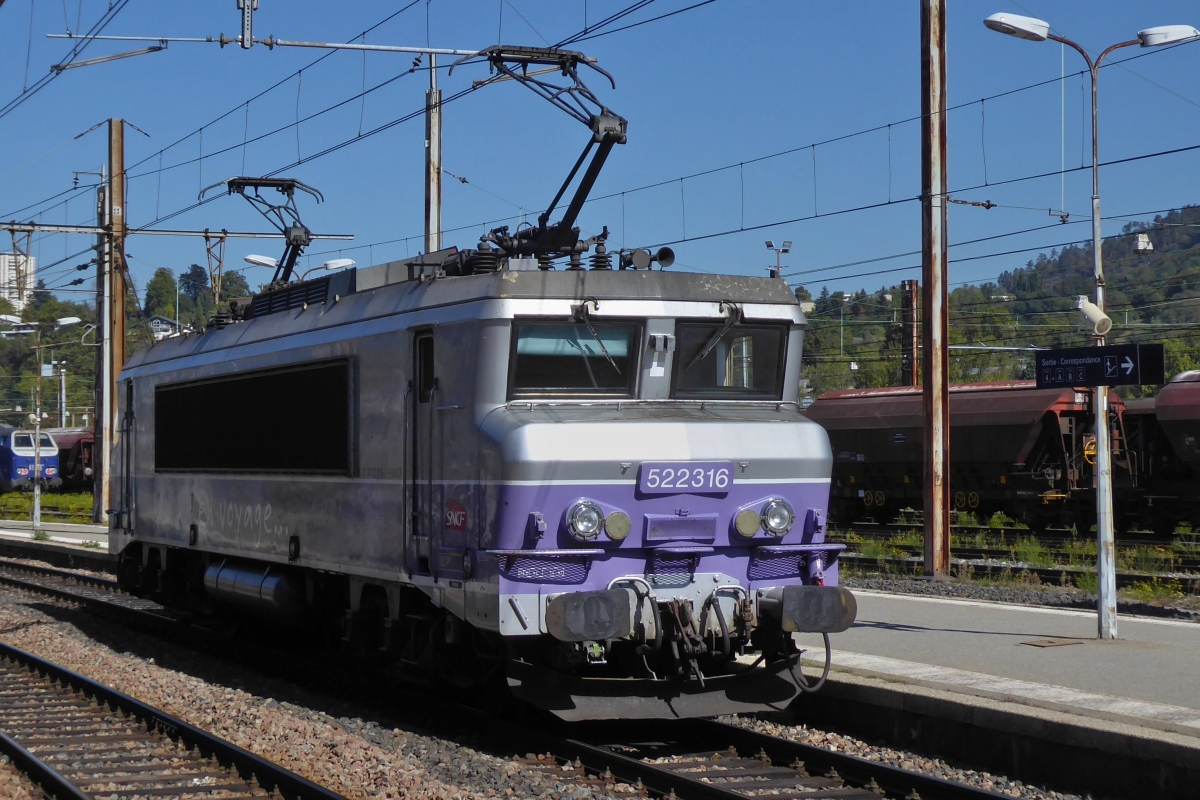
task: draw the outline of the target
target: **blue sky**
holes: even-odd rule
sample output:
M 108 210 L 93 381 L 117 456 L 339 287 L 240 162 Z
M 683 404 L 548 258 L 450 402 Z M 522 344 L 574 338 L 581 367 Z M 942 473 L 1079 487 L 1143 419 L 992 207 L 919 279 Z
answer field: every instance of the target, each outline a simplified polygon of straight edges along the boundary
M 919 3 L 894 0 L 850 3 L 717 0 L 698 9 L 577 44 L 615 76 L 616 90 L 598 77 L 587 79 L 602 101 L 629 120 L 629 142 L 615 149 L 594 191 L 579 221 L 587 233 L 608 225 L 615 247 L 672 243 L 680 269 L 762 275 L 773 260 L 763 240 L 793 240 L 785 271 L 814 289 L 872 289 L 917 275 L 918 257 L 881 258 L 920 250 L 920 145 Z M 410 69 L 412 56 L 340 52 L 301 72 L 321 51 L 173 44 L 164 52 L 67 71 L 1 121 L 0 217 L 72 187 L 72 171 L 97 171 L 106 157 L 104 128 L 73 138 L 108 116 L 124 117 L 150 136 L 128 130 L 129 219 L 136 227 L 194 203 L 200 188 L 236 174 L 264 174 L 422 108 L 428 73 L 418 71 L 302 125 L 243 146 L 242 142 L 330 106 Z M 1038 252 L 993 254 L 1087 239 L 1091 176 L 1078 168 L 1087 150 L 1079 55 L 1056 44 L 1018 41 L 986 30 L 980 21 L 994 11 L 1032 14 L 1095 52 L 1155 24 L 1200 24 L 1195 2 L 949 2 L 948 54 L 949 116 L 950 184 L 956 199 L 998 203 L 999 208 L 951 207 L 951 243 L 1002 237 L 952 248 L 952 281 L 985 281 L 1026 262 Z M 447 243 L 472 247 L 488 222 L 535 216 L 553 195 L 589 136 L 585 127 L 511 82 L 474 92 L 445 107 L 444 169 L 469 181 L 445 180 L 444 213 Z M 355 234 L 342 253 L 364 265 L 416 254 L 422 247 L 424 126 L 421 116 L 283 173 L 320 188 L 327 202 L 300 201 L 304 220 L 315 232 Z M 1111 59 L 1145 56 L 1101 71 L 1101 159 L 1112 160 L 1200 144 L 1200 42 L 1162 51 L 1128 48 Z M 421 0 L 367 36 L 367 42 L 478 49 L 495 43 L 542 45 L 568 37 L 633 0 Z M 0 50 L 0 102 L 6 102 L 60 59 L 69 45 L 43 34 L 89 28 L 107 7 L 107 0 L 8 0 L 0 9 L 8 46 Z M 1108 234 L 1152 212 L 1197 202 L 1200 150 L 1104 168 L 1102 190 Z M 260 0 L 255 33 L 289 39 L 346 41 L 403 7 L 404 3 Z M 130 0 L 105 34 L 189 36 L 237 34 L 235 1 L 157 3 Z M 179 270 L 204 261 L 202 240 L 143 236 L 130 239 L 131 266 L 139 289 L 159 265 Z M 266 230 L 265 222 L 239 198 L 223 198 L 161 224 L 170 228 Z M 78 275 L 49 265 L 88 246 L 86 236 L 41 236 L 33 247 L 52 287 Z M 37 206 L 44 222 L 90 222 L 94 200 L 84 191 L 66 204 Z M 694 4 L 695 0 L 658 0 L 611 27 L 626 25 Z M 226 265 L 241 269 L 246 252 L 277 254 L 277 243 L 233 241 Z M 477 64 L 440 77 L 446 96 L 487 75 Z M 98 41 L 84 59 L 142 46 Z M 339 244 L 315 242 L 311 264 L 338 254 Z M 1001 185 L 997 182 L 1061 170 L 1074 172 Z M 270 278 L 266 269 L 247 270 L 252 286 Z M 1061 207 L 1072 214 L 1066 226 L 1046 212 Z M 245 106 L 246 101 L 281 80 L 281 86 Z M 1041 87 L 995 97 L 1046 80 Z M 837 142 L 808 146 L 873 128 Z M 678 178 L 730 166 L 702 177 Z

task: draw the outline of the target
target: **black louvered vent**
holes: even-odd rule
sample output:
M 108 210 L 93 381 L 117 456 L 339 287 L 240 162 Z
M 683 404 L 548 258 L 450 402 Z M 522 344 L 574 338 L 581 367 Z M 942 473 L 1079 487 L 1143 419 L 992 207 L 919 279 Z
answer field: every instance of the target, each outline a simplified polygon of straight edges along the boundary
M 268 293 L 256 295 L 253 301 L 253 316 L 257 317 L 304 306 L 306 304 L 321 304 L 326 302 L 331 277 L 325 277 L 320 279 L 308 281 Z

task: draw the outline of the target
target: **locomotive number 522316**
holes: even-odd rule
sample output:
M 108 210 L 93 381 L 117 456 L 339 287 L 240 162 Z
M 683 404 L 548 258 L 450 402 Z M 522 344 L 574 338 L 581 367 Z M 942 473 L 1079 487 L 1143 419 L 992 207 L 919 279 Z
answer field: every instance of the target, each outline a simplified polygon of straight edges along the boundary
M 666 462 L 664 463 L 644 463 L 640 466 L 638 483 L 639 491 L 646 494 L 697 493 L 726 493 L 733 479 L 733 462 Z

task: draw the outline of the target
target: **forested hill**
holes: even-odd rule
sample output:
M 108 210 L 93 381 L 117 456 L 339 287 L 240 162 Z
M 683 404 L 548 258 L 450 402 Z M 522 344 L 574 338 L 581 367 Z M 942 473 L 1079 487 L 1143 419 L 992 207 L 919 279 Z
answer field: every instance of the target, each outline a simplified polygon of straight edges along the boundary
M 1107 310 L 1115 324 L 1109 342 L 1162 342 L 1166 345 L 1168 374 L 1200 368 L 1200 206 L 1189 206 L 1156 218 L 1152 223 L 1129 223 L 1119 235 L 1105 239 L 1102 252 L 1107 286 Z M 1040 255 L 1023 267 L 1002 273 L 996 283 L 960 286 L 951 293 L 950 343 L 976 347 L 1082 346 L 1090 342 L 1081 332 L 1073 298 L 1081 294 L 1093 296 L 1094 288 L 1091 244 Z M 815 299 L 805 351 L 805 376 L 813 394 L 840 388 L 897 385 L 900 381 L 900 348 L 904 333 L 900 315 L 901 290 L 894 286 L 845 295 L 824 290 Z M 951 378 L 958 382 L 1032 377 L 1032 353 L 1028 350 L 952 350 Z M 1154 250 L 1138 251 L 1138 234 L 1145 234 Z M 800 286 L 796 295 L 809 300 L 809 292 Z

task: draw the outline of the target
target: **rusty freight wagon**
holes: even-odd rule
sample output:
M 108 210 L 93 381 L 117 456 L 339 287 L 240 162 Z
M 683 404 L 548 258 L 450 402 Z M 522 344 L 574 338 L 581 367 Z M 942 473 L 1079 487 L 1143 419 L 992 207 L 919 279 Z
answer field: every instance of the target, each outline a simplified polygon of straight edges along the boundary
M 1037 389 L 1032 380 L 954 385 L 950 387 L 951 449 L 950 495 L 955 511 L 972 512 L 983 520 L 999 510 L 1036 530 L 1078 524 L 1085 531 L 1094 521 L 1094 452 L 1092 393 L 1083 389 Z M 920 387 L 894 387 L 875 389 L 835 391 L 820 396 L 806 414 L 828 430 L 834 457 L 830 519 L 843 526 L 865 518 L 890 523 L 902 509 L 923 507 L 923 400 Z M 1131 479 L 1123 429 L 1121 401 L 1114 392 L 1111 397 L 1115 487 L 1129 487 Z
M 1130 451 L 1138 485 L 1130 500 L 1118 507 L 1118 523 L 1149 529 L 1161 535 L 1171 535 L 1178 524 L 1190 522 L 1193 530 L 1200 528 L 1200 393 L 1200 371 L 1188 371 L 1175 376 L 1155 397 L 1128 401 L 1125 415 Z

